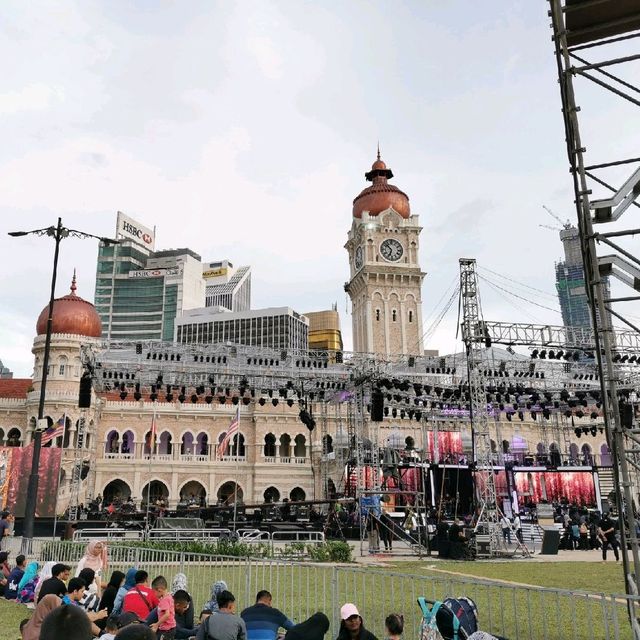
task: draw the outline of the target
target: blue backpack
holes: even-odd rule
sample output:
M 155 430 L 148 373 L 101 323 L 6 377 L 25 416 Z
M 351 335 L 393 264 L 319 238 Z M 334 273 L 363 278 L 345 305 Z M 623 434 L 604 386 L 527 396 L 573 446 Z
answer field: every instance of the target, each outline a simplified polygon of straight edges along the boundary
M 421 640 L 465 640 L 472 634 L 478 631 L 478 614 L 476 604 L 469 598 L 464 597 L 458 598 L 447 598 L 443 601 L 433 601 L 420 597 L 418 603 L 422 611 L 423 617 L 419 636 Z

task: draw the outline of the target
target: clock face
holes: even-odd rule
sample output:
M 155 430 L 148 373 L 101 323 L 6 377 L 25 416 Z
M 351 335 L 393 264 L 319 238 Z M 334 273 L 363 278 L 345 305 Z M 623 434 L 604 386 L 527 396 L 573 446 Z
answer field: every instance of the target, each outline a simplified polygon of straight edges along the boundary
M 362 267 L 363 261 L 363 251 L 361 246 L 360 246 L 356 248 L 354 264 L 356 269 L 360 269 Z
M 403 254 L 403 248 L 401 244 L 397 240 L 393 239 L 387 239 L 382 243 L 380 247 L 380 251 L 382 255 L 386 260 L 395 262 L 401 258 Z

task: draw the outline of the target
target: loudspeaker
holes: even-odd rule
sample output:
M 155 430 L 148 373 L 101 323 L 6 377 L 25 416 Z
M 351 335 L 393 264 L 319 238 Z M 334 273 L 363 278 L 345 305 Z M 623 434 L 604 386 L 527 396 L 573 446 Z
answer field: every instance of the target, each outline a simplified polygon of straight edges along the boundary
M 632 428 L 633 426 L 634 409 L 632 404 L 620 402 L 619 405 L 619 409 L 621 424 L 623 428 Z
M 92 380 L 90 375 L 86 372 L 82 375 L 79 386 L 78 408 L 91 408 Z
M 377 422 L 383 421 L 384 417 L 384 396 L 382 392 L 378 389 L 373 389 L 371 397 L 371 420 Z

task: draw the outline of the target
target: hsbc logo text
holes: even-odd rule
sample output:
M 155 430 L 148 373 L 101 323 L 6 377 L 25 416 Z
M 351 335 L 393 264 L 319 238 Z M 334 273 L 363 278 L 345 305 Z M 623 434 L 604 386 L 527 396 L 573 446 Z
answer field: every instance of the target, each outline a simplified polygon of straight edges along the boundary
M 129 234 L 140 239 L 147 244 L 152 244 L 153 240 L 152 236 L 145 232 L 139 229 L 135 226 L 125 221 L 122 226 L 124 232 Z

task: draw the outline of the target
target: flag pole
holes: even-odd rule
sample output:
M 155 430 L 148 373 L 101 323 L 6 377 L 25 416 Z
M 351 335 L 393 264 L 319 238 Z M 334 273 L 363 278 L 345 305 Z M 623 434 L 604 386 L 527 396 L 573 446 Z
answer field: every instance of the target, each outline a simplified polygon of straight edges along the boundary
M 58 497 L 60 493 L 60 484 L 64 453 L 64 438 L 66 434 L 66 413 L 63 414 L 64 420 L 64 428 L 62 444 L 61 451 L 60 462 L 58 472 L 58 482 L 57 486 L 54 513 L 54 521 L 52 535 L 52 541 L 56 539 L 56 534 L 58 515 Z M 74 464 L 75 467 L 75 461 Z
M 156 413 L 156 402 L 154 399 L 153 404 L 152 423 L 150 437 L 148 475 L 149 479 L 148 483 L 147 496 L 146 513 L 145 520 L 147 532 L 147 537 L 150 529 L 149 522 L 150 503 L 151 475 L 152 458 L 155 447 Z
M 234 511 L 234 532 L 236 531 L 237 525 L 237 514 L 238 492 L 238 483 L 239 465 L 238 454 L 240 439 L 239 440 L 240 432 L 239 428 L 240 420 L 240 401 L 237 406 L 237 427 L 235 437 L 236 439 L 235 456 L 236 467 L 235 472 L 235 488 Z

